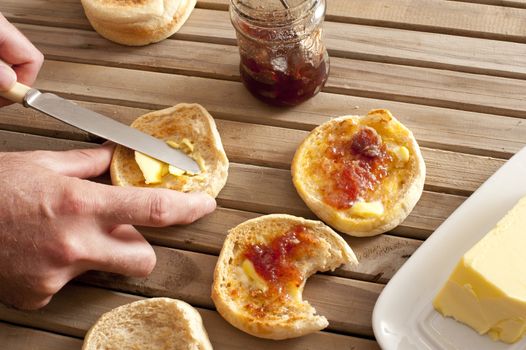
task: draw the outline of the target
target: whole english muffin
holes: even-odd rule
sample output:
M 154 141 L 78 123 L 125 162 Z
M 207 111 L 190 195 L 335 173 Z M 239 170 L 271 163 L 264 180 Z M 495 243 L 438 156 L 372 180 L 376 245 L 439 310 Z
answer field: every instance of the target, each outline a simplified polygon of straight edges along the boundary
M 310 133 L 296 151 L 292 164 L 292 179 L 298 193 L 307 205 L 320 219 L 340 231 L 355 236 L 371 236 L 388 231 L 400 224 L 409 214 L 421 196 L 424 184 L 426 167 L 418 145 L 412 133 L 385 109 L 371 110 L 366 116 L 345 116 L 333 119 L 319 126 Z
M 209 340 L 200 315 L 192 306 L 180 300 L 165 298 L 151 298 L 120 306 L 102 315 L 86 334 L 82 350 L 136 349 L 147 350 L 212 350 L 212 346 Z
M 270 214 L 246 221 L 230 230 L 223 245 L 215 270 L 212 291 L 212 298 L 219 313 L 232 325 L 245 332 L 261 338 L 282 339 L 297 337 L 323 329 L 329 324 L 326 318 L 316 314 L 316 310 L 306 301 L 302 300 L 302 293 L 307 279 L 315 272 L 333 270 L 343 264 L 358 263 L 354 253 L 345 241 L 330 228 L 321 222 L 283 214 Z
M 171 189 L 183 192 L 205 192 L 214 197 L 216 197 L 227 182 L 229 162 L 226 155 L 215 123 L 211 115 L 201 106 L 197 104 L 179 104 L 173 107 L 149 113 L 137 118 L 130 126 L 158 138 L 180 145 L 182 150 L 201 164 L 201 173 L 194 175 L 187 174 L 176 176 L 169 174 L 164 175 L 160 183 L 146 185 L 144 176 L 135 159 L 135 151 L 119 145 L 115 149 L 110 167 L 111 180 L 114 185 L 125 186 L 150 187 L 158 187 Z
M 86 16 L 95 30 L 102 36 L 110 40 L 123 45 L 136 46 L 145 45 L 163 40 L 178 31 L 188 18 L 196 4 L 196 0 L 81 0 Z

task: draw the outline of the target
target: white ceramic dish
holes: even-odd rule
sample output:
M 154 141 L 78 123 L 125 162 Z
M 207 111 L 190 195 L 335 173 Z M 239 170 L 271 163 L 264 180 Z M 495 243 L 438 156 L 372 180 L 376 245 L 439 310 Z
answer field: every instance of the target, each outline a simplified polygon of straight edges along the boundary
M 512 345 L 494 341 L 486 335 L 481 336 L 470 328 L 451 319 L 443 317 L 432 308 L 432 300 L 440 289 L 463 254 L 485 235 L 517 202 L 520 198 L 526 195 L 526 147 L 507 162 L 450 216 L 422 245 L 394 276 L 381 293 L 373 312 L 373 328 L 377 340 L 383 350 L 513 350 L 526 349 L 526 338 Z

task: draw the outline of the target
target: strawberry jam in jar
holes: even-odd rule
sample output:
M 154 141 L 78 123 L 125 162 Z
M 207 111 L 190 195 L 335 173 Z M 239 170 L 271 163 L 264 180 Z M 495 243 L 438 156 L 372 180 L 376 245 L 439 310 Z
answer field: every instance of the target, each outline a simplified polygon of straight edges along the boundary
M 240 56 L 240 72 L 243 83 L 253 95 L 269 104 L 284 106 L 291 106 L 299 104 L 316 95 L 325 84 L 329 71 L 329 57 L 323 41 L 322 28 L 326 7 L 326 0 L 231 0 L 230 11 L 232 23 L 236 30 Z

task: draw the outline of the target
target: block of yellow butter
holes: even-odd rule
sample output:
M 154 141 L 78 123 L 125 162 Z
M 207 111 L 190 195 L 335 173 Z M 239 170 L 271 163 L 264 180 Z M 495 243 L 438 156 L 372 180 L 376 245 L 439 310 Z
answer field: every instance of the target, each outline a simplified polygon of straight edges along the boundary
M 520 339 L 526 333 L 526 197 L 519 201 L 513 209 L 483 238 L 464 254 L 447 281 L 433 302 L 434 307 L 445 316 L 450 316 L 474 329 L 481 334 L 488 333 L 492 339 L 509 343 L 513 343 Z

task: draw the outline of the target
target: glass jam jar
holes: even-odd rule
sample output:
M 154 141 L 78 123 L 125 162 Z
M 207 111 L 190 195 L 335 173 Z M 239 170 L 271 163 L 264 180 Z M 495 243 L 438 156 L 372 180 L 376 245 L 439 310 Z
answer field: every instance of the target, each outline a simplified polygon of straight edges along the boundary
M 322 28 L 326 7 L 326 0 L 231 0 L 230 12 L 232 23 L 236 30 L 240 55 L 240 72 L 243 83 L 251 93 L 263 101 L 274 105 L 293 106 L 305 101 L 318 93 L 326 82 L 329 71 L 329 57 L 323 41 Z

